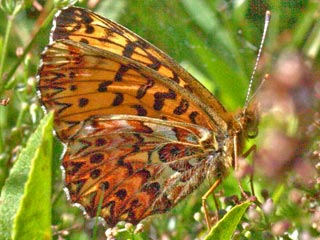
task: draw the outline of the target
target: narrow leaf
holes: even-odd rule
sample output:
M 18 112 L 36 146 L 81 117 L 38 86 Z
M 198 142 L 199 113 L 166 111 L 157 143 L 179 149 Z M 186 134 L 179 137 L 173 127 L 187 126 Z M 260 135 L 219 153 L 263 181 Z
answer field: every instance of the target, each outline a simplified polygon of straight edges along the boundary
M 222 240 L 231 239 L 233 234 L 235 231 L 237 226 L 246 210 L 251 203 L 250 201 L 247 201 L 243 203 L 232 208 L 215 226 L 211 229 L 210 233 L 206 236 L 205 240 Z
M 41 121 L 39 126 L 29 139 L 25 147 L 22 151 L 13 167 L 1 193 L 0 200 L 0 233 L 1 239 L 51 239 L 51 169 L 52 147 L 52 114 L 49 114 Z

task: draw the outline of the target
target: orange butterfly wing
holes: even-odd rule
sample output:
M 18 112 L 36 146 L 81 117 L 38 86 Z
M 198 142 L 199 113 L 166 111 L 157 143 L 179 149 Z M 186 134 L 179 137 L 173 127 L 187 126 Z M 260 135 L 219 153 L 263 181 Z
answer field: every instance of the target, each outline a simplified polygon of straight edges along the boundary
M 63 39 L 69 39 L 78 42 L 82 42 L 116 54 L 133 60 L 151 69 L 156 71 L 161 75 L 179 84 L 179 86 L 194 94 L 198 98 L 203 99 L 210 108 L 215 112 L 221 113 L 223 115 L 225 111 L 224 107 L 220 103 L 207 89 L 167 55 L 156 47 L 129 30 L 122 26 L 108 19 L 102 17 L 89 10 L 75 7 L 69 7 L 59 12 L 55 19 L 54 27 L 51 33 L 51 41 L 55 41 Z
M 149 215 L 166 211 L 175 205 L 201 184 L 206 177 L 214 178 L 222 176 L 231 165 L 233 149 L 233 141 L 230 137 L 229 127 L 233 120 L 232 115 L 227 112 L 211 93 L 166 55 L 156 48 L 125 28 L 90 11 L 75 7 L 71 7 L 61 11 L 55 20 L 55 26 L 51 34 L 51 42 L 42 55 L 42 62 L 39 72 L 39 89 L 42 102 L 48 110 L 55 110 L 55 129 L 59 138 L 67 144 L 67 150 L 63 159 L 63 165 L 66 171 L 65 180 L 72 202 L 81 204 L 92 218 L 96 215 L 99 201 L 102 197 L 102 207 L 100 215 L 112 226 L 122 219 L 135 224 Z
M 186 122 L 198 124 L 215 130 L 218 126 L 205 110 L 202 102 L 175 82 L 163 77 L 156 72 L 132 60 L 86 44 L 74 42 L 70 40 L 59 40 L 48 46 L 42 57 L 43 62 L 39 74 L 41 80 L 38 87 L 41 93 L 41 100 L 48 110 L 56 110 L 55 121 L 55 129 L 61 140 L 65 141 L 79 129 L 81 122 L 93 116 L 104 114 L 123 114 L 145 116 L 162 119 Z M 218 117 L 216 121 L 222 121 Z
M 57 115 L 59 128 L 71 128 L 79 122 L 98 113 L 87 102 L 93 92 L 97 94 L 96 98 L 101 103 L 109 105 L 122 103 L 121 99 L 132 102 L 142 102 L 139 104 L 134 104 L 134 108 L 138 108 L 135 113 L 131 107 L 124 108 L 125 104 L 121 104 L 113 113 L 124 113 L 161 118 L 170 119 L 198 124 L 215 130 L 216 125 L 226 127 L 225 122 L 230 121 L 230 116 L 212 94 L 205 89 L 201 84 L 170 58 L 155 47 L 123 27 L 82 8 L 71 7 L 61 11 L 55 20 L 55 26 L 51 34 L 52 45 L 47 48 L 42 57 L 43 61 L 39 74 L 41 80 L 39 86 L 43 104 L 49 109 L 57 109 Z M 82 114 L 75 114 L 71 117 L 64 117 L 64 112 L 74 113 L 84 106 Z M 79 44 L 84 43 L 77 50 L 72 42 L 62 43 L 64 39 L 69 39 Z M 61 134 L 57 131 L 62 140 L 73 134 L 68 132 Z M 73 94 L 74 100 L 68 97 Z M 127 98 L 124 94 L 132 96 Z M 61 40 L 60 44 L 54 43 Z M 103 90 L 109 93 L 101 93 Z M 108 55 L 103 58 L 102 54 Z M 96 51 L 91 49 L 97 47 Z
M 213 170 L 211 177 L 216 177 L 223 169 L 216 165 L 225 160 L 215 149 L 212 133 L 208 130 L 199 126 L 176 122 L 170 122 L 151 118 L 122 115 L 109 115 L 111 116 L 92 118 L 86 121 L 83 127 L 68 144 L 68 149 L 63 160 L 63 165 L 66 172 L 65 180 L 72 202 L 80 203 L 89 215 L 93 217 L 97 215 L 100 198 L 103 198 L 100 215 L 105 219 L 109 226 L 113 226 L 121 220 L 135 224 L 150 215 L 167 211 L 174 206 L 181 200 L 199 186 L 207 176 L 208 165 L 210 161 Z

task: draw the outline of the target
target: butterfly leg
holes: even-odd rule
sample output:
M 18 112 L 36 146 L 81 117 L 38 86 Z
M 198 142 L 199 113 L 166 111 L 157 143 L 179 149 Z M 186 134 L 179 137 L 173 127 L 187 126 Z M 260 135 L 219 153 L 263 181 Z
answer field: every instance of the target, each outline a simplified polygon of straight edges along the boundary
M 253 170 L 250 175 L 250 185 L 252 196 L 255 196 L 254 186 L 253 186 L 254 170 L 254 164 L 255 162 L 253 157 L 252 166 L 252 168 Z M 254 155 L 255 155 L 257 150 L 256 145 L 252 145 L 243 155 L 244 159 L 245 158 L 252 153 L 254 157 Z
M 217 179 L 207 192 L 202 196 L 202 204 L 204 211 L 206 222 L 208 229 L 211 229 L 211 223 L 209 217 L 208 211 L 207 209 L 206 200 L 211 193 L 220 185 L 221 181 L 220 177 L 219 179 Z M 214 195 L 215 204 L 218 211 L 218 204 L 216 199 Z
M 242 158 L 246 158 L 252 153 L 254 156 L 256 152 L 256 145 L 252 145 L 246 152 L 241 155 Z M 250 184 L 251 192 L 252 196 L 255 196 L 255 193 L 253 183 L 254 171 L 251 171 L 250 176 Z M 241 184 L 240 179 L 238 179 L 238 183 L 242 196 L 246 198 L 247 200 L 249 197 L 247 193 L 246 194 Z M 254 162 L 253 160 L 252 167 L 254 170 Z M 236 155 L 236 163 L 238 162 L 238 158 Z M 237 172 L 238 168 L 238 163 L 236 166 L 237 168 L 235 169 Z

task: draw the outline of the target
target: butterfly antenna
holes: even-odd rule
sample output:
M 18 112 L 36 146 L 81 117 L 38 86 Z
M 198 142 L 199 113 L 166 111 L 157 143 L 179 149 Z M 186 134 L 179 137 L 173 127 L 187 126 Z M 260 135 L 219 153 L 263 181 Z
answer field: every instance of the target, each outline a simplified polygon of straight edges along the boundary
M 245 103 L 243 113 L 245 114 L 246 111 L 251 98 L 250 99 L 250 94 L 252 87 L 253 83 L 253 79 L 255 75 L 257 68 L 261 55 L 262 50 L 266 36 L 267 31 L 271 17 L 271 13 L 268 9 L 266 12 L 264 28 L 261 42 L 259 48 L 258 54 L 256 60 L 253 70 L 252 74 L 251 75 L 248 89 Z M 261 84 L 260 85 L 261 87 Z
M 269 79 L 269 74 L 265 74 L 265 75 L 261 82 L 257 88 L 254 94 L 249 98 L 248 102 L 250 102 L 257 94 L 263 85 L 265 81 Z

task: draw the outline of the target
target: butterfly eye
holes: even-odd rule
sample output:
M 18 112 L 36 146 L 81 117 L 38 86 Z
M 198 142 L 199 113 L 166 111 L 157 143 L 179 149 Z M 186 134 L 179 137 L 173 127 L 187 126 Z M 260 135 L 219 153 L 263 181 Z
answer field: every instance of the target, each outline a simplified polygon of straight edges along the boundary
M 251 139 L 256 138 L 259 132 L 258 127 L 256 126 L 254 126 L 252 130 L 251 128 L 247 133 L 247 137 Z
M 257 137 L 257 136 L 259 132 L 258 128 L 259 118 L 256 112 L 254 112 L 252 116 L 251 116 L 249 121 L 248 124 L 247 137 L 251 139 Z

